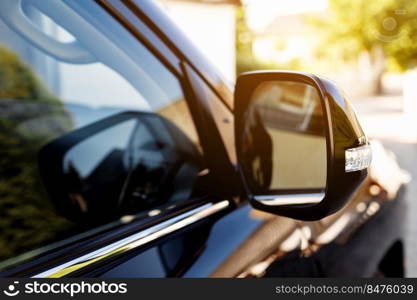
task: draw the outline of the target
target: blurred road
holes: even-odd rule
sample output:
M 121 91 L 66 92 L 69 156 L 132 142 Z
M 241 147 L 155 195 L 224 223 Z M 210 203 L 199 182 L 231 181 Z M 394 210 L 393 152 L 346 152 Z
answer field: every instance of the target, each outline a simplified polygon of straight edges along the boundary
M 407 277 L 417 277 L 417 112 L 403 112 L 403 99 L 401 95 L 387 95 L 385 96 L 371 97 L 353 101 L 353 104 L 358 114 L 364 130 L 370 138 L 378 139 L 383 142 L 384 146 L 395 153 L 400 166 L 411 174 L 412 178 L 411 182 L 407 186 L 404 195 L 407 204 L 406 237 L 405 245 L 406 259 Z

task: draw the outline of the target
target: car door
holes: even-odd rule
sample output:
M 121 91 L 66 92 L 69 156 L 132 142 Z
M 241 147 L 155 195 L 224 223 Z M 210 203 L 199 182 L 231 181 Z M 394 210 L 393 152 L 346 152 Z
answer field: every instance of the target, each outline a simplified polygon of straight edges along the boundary
M 104 1 L 106 6 L 110 13 L 116 16 L 127 26 L 140 27 L 139 20 L 145 22 L 181 59 L 181 66 L 189 93 L 191 105 L 194 109 L 194 115 L 199 120 L 204 120 L 201 129 L 204 134 L 203 142 L 209 160 L 213 161 L 212 170 L 216 170 L 215 177 L 217 193 L 224 199 L 231 200 L 235 209 L 219 216 L 207 225 L 204 239 L 199 250 L 188 264 L 184 264 L 181 272 L 176 276 L 193 277 L 221 277 L 252 276 L 251 267 L 271 257 L 276 257 L 275 253 L 279 252 L 281 256 L 287 251 L 297 248 L 298 223 L 289 219 L 262 213 L 251 208 L 244 196 L 238 182 L 233 181 L 239 178 L 229 166 L 236 164 L 233 126 L 232 93 L 207 62 L 180 32 L 175 27 L 150 1 L 129 1 L 123 4 L 117 1 Z M 137 276 L 146 264 L 149 253 L 138 255 L 107 272 L 103 276 Z M 279 246 L 288 238 L 293 241 L 290 249 Z M 179 251 L 185 248 L 177 241 L 177 246 L 170 248 Z M 196 234 L 201 235 L 203 231 L 197 229 Z
M 219 185 L 221 174 L 229 179 L 232 168 L 223 143 L 215 136 L 210 119 L 185 78 L 183 62 L 138 17 L 128 26 L 123 22 L 120 11 L 109 12 L 109 4 L 86 1 L 44 1 L 33 3 L 3 1 L 1 11 L 18 11 L 19 17 L 12 19 L 2 13 L 0 30 L 1 80 L 1 188 L 1 276 L 59 277 L 66 276 L 123 276 L 150 277 L 181 276 L 192 266 L 205 246 L 214 222 L 236 208 L 231 196 L 236 191 L 226 185 Z

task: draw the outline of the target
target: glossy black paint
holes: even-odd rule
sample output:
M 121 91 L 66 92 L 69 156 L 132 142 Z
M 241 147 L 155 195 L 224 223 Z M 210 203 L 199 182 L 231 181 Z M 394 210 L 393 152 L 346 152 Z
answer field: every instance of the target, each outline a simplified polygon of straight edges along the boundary
M 206 167 L 199 151 L 182 131 L 167 119 L 152 113 L 132 112 L 124 112 L 109 117 L 64 135 L 42 148 L 39 154 L 39 168 L 49 195 L 62 215 L 80 225 L 97 225 L 113 220 L 118 216 L 146 211 L 156 206 L 178 203 L 183 198 L 188 199 L 193 193 L 200 194 L 205 193 L 194 189 L 199 183 L 198 173 Z M 119 146 L 120 138 L 130 141 L 124 147 Z M 85 166 L 86 160 L 88 156 L 89 164 L 94 166 L 93 171 Z M 87 143 L 95 145 L 79 151 Z M 181 187 L 174 192 L 169 186 L 173 187 L 177 185 Z M 155 158 L 156 153 L 161 154 L 161 159 Z M 83 205 L 74 199 L 83 199 Z M 178 169 L 184 170 L 175 174 Z
M 345 172 L 345 150 L 354 147 L 360 146 L 368 143 L 366 138 L 347 100 L 341 96 L 334 84 L 315 75 L 297 72 L 283 71 L 260 71 L 242 74 L 237 81 L 235 93 L 235 114 L 236 122 L 235 131 L 238 160 L 243 160 L 242 146 L 246 112 L 249 108 L 251 95 L 255 89 L 261 82 L 274 81 L 286 81 L 306 83 L 316 88 L 319 93 L 324 116 L 327 144 L 327 180 L 324 199 L 319 204 L 277 206 L 265 205 L 255 200 L 253 192 L 247 189 L 252 205 L 256 208 L 273 213 L 302 220 L 318 220 L 333 213 L 345 205 L 352 194 L 367 176 L 367 169 L 349 173 Z M 245 180 L 243 171 L 240 176 Z
M 171 19 L 167 17 L 153 1 L 146 1 L 131 0 L 122 2 L 149 26 L 149 28 L 155 32 L 162 41 L 166 43 L 173 51 L 193 68 L 206 82 L 227 106 L 232 110 L 233 104 L 231 86 L 225 82 L 213 66 L 195 46 L 188 37 L 181 32 Z M 119 1 L 115 0 L 109 1 L 104 1 L 98 0 L 103 3 L 108 3 L 116 6 Z
M 104 9 L 128 28 L 131 33 L 152 50 L 155 55 L 178 76 L 197 127 L 199 134 L 204 142 L 203 147 L 205 152 L 209 154 L 207 161 L 213 172 L 224 174 L 231 184 L 225 184 L 217 179 L 208 184 L 219 186 L 203 196 L 191 199 L 185 203 L 179 203 L 174 209 L 164 206 L 156 207 L 162 211 L 157 217 L 142 216 L 138 215 L 134 221 L 127 224 L 116 223 L 93 234 L 64 244 L 51 245 L 50 250 L 43 253 L 35 258 L 12 267 L 1 275 L 5 276 L 32 276 L 56 265 L 74 258 L 139 231 L 173 217 L 208 202 L 214 202 L 226 199 L 232 199 L 235 190 L 233 182 L 237 179 L 234 168 L 226 153 L 225 146 L 221 139 L 218 128 L 214 121 L 213 114 L 206 104 L 202 105 L 202 100 L 195 93 L 195 89 L 189 83 L 183 72 L 186 65 L 184 56 L 178 54 L 170 44 L 166 44 L 160 30 L 153 31 L 153 25 L 148 24 L 149 20 L 139 19 L 135 14 L 139 8 L 129 9 L 128 6 L 133 4 L 112 1 L 115 7 L 108 1 L 97 1 Z M 126 255 L 115 262 L 108 262 L 95 264 L 93 269 L 87 268 L 75 273 L 70 276 L 95 276 L 111 266 L 122 262 L 150 247 L 156 243 L 151 243 Z M 67 148 L 56 152 L 53 156 L 43 153 L 42 165 L 47 165 L 49 158 L 57 163 L 54 167 L 45 169 L 46 176 L 53 175 L 49 180 L 54 180 L 55 176 L 62 173 L 62 166 L 61 162 Z M 222 212 L 195 225 L 194 229 L 202 223 L 212 222 L 222 216 Z M 157 244 L 191 229 L 187 228 L 169 237 L 156 242 Z M 76 133 L 68 142 L 76 143 L 81 137 Z M 208 80 L 204 77 L 198 77 L 205 86 Z M 57 194 L 57 189 L 54 189 L 55 199 L 60 198 Z M 218 92 L 213 86 L 208 85 L 209 89 Z M 217 77 L 217 84 L 223 84 L 219 77 Z M 179 33 L 178 38 L 187 39 Z M 202 63 L 208 63 L 204 60 L 196 60 Z M 229 208 L 234 208 L 233 200 Z M 65 211 L 66 204 L 60 209 Z M 229 114 L 231 109 L 226 105 Z M 165 20 L 169 20 L 159 12 Z M 224 101 L 219 96 L 219 101 Z M 200 246 L 205 245 L 201 241 Z M 187 64 L 189 69 L 192 66 Z M 154 6 L 151 2 L 149 5 Z M 115 6 L 119 6 L 119 10 Z
M 276 251 L 276 247 L 269 244 L 278 245 L 291 232 L 297 228 L 296 223 L 289 219 L 277 217 L 274 222 L 278 223 L 267 239 L 257 243 L 252 243 L 252 237 L 257 235 L 269 221 L 253 217 L 254 211 L 244 199 L 237 198 L 237 204 L 236 208 L 218 217 L 210 217 L 209 234 L 206 240 L 201 241 L 201 249 L 189 258 L 189 266 L 181 273 L 176 276 L 203 277 L 232 277 L 237 276 L 255 263 L 260 261 L 272 252 Z M 175 29 L 171 22 L 150 3 L 141 3 L 136 6 L 128 0 L 125 5 L 149 26 L 155 34 L 165 41 L 174 52 L 187 63 L 183 64 L 193 69 L 201 78 L 200 88 L 210 88 L 226 103 L 233 108 L 233 100 L 232 91 L 227 89 L 227 85 L 217 76 L 215 71 L 211 67 L 206 68 L 207 64 L 205 59 L 199 53 L 187 40 L 183 34 Z M 383 239 L 384 243 L 379 245 L 370 251 L 362 253 L 361 264 L 371 272 L 376 264 L 376 258 L 381 258 L 390 245 L 391 241 L 402 238 L 400 224 L 387 221 L 386 225 L 389 231 L 383 229 L 379 230 L 378 226 L 367 226 L 369 234 L 356 234 L 354 248 L 359 244 L 368 246 L 369 236 L 381 235 L 382 232 L 389 232 Z M 143 258 L 144 254 L 139 254 L 125 263 L 121 274 L 117 268 L 107 270 L 104 276 L 115 277 L 122 275 L 135 277 L 139 275 L 137 269 L 143 265 L 134 263 Z M 348 274 L 341 270 L 334 271 L 326 271 L 320 276 L 343 276 L 347 274 L 354 276 L 364 276 L 363 272 L 352 270 Z M 348 247 L 344 245 L 332 250 L 332 256 L 341 258 L 340 254 Z M 345 102 L 338 96 L 334 101 L 335 105 L 343 107 Z M 239 245 L 249 245 L 250 249 L 242 252 L 247 255 L 241 255 Z M 347 266 L 352 263 L 348 255 L 343 256 L 343 264 Z M 299 276 L 312 276 L 307 268 L 300 272 Z M 130 12 L 126 11 L 125 16 L 129 16 L 131 22 L 136 22 Z M 154 267 L 146 271 L 145 277 L 155 272 Z M 154 256 L 150 261 L 158 265 L 159 258 Z M 391 212 L 387 210 L 378 218 L 382 219 Z M 166 272 L 157 273 L 157 277 L 168 276 Z M 229 125 L 224 124 L 219 130 L 221 130 Z M 116 7 L 118 1 L 112 1 Z M 202 87 L 205 82 L 208 87 Z
M 70 276 L 137 277 L 235 277 L 246 271 L 249 267 L 276 252 L 280 245 L 298 226 L 295 221 L 285 218 L 260 215 L 249 205 L 247 199 L 236 191 L 236 182 L 239 177 L 234 168 L 233 161 L 227 157 L 226 150 L 230 150 L 231 145 L 223 141 L 218 131 L 229 130 L 230 123 L 221 124 L 215 121 L 213 115 L 215 111 L 206 103 L 198 92 L 208 88 L 214 92 L 229 109 L 228 117 L 234 120 L 230 110 L 233 106 L 232 92 L 220 78 L 210 65 L 164 15 L 151 1 L 100 1 L 98 3 L 125 26 L 139 39 L 144 42 L 173 70 L 180 76 L 195 117 L 195 121 L 202 137 L 210 136 L 211 142 L 205 146 L 207 150 L 214 152 L 212 159 L 213 168 L 220 174 L 226 174 L 230 181 L 226 184 L 217 182 L 222 187 L 213 193 L 186 203 L 179 204 L 174 210 L 162 207 L 160 215 L 136 220 L 128 224 L 120 224 L 114 228 L 108 229 L 65 245 L 58 246 L 43 255 L 1 274 L 2 276 L 19 277 L 31 276 L 55 265 L 107 245 L 112 242 L 149 227 L 207 202 L 228 199 L 231 203 L 230 208 L 190 227 L 131 252 L 119 259 L 96 264 L 92 267 L 70 274 Z M 360 261 L 364 262 L 375 255 L 382 256 L 386 243 L 374 252 L 368 251 Z M 333 110 L 343 110 L 345 104 L 341 98 L 335 96 Z M 191 84 L 189 71 L 183 71 L 189 68 L 196 73 L 196 80 Z M 309 268 L 301 269 L 299 276 L 311 276 Z M 362 244 L 367 244 L 367 236 L 359 235 L 356 239 Z M 285 255 L 281 258 L 284 263 L 277 266 L 281 270 L 292 266 L 284 261 Z M 397 237 L 398 231 L 392 226 L 390 236 Z M 346 147 L 358 144 L 346 138 Z M 345 274 L 330 272 L 318 274 L 321 276 Z M 339 250 L 332 250 L 332 255 L 338 258 Z M 343 131 L 344 127 L 330 127 L 334 130 Z M 278 273 L 282 276 L 291 276 L 284 272 Z M 350 257 L 344 256 L 347 265 Z M 223 161 L 220 165 L 216 159 Z M 344 184 L 340 183 L 342 189 Z

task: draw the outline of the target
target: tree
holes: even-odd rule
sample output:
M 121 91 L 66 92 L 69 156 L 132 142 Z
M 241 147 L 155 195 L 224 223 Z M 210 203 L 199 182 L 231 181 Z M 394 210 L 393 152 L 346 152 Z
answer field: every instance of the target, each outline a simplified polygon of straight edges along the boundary
M 57 214 L 43 187 L 38 170 L 37 160 L 38 151 L 48 142 L 69 131 L 73 128 L 73 121 L 70 115 L 66 110 L 63 103 L 48 90 L 41 81 L 32 71 L 14 52 L 4 46 L 0 46 L 0 109 L 1 113 L 0 124 L 0 243 L 0 261 L 5 259 L 41 246 L 48 241 L 53 240 L 59 235 L 72 228 L 72 223 Z
M 283 64 L 278 64 L 275 62 L 270 62 L 260 61 L 254 57 L 253 50 L 253 43 L 257 35 L 248 27 L 246 20 L 246 10 L 245 6 L 242 6 L 237 9 L 236 16 L 236 75 L 249 71 L 262 70 L 285 69 L 290 69 L 297 70 L 301 69 L 299 60 L 295 59 Z
M 243 72 L 250 70 L 251 66 L 255 64 L 253 55 L 252 50 L 253 38 L 253 34 L 247 25 L 246 20 L 245 7 L 237 7 L 236 16 L 236 63 L 236 74 L 238 75 Z
M 381 0 L 377 1 L 355 0 L 329 0 L 329 13 L 327 17 L 322 19 L 314 18 L 311 23 L 319 29 L 323 39 L 320 45 L 320 53 L 324 55 L 336 52 L 339 57 L 346 61 L 357 61 L 361 54 L 365 53 L 369 60 L 374 84 L 373 91 L 378 94 L 382 92 L 381 79 L 386 67 L 386 62 L 391 61 L 402 69 L 406 69 L 417 56 L 417 46 L 413 42 L 417 28 L 417 22 L 415 16 L 417 12 L 417 2 L 413 0 Z
M 417 66 L 417 44 L 415 40 L 417 36 L 417 1 L 409 0 L 399 0 L 398 3 L 405 8 L 402 15 L 401 22 L 397 35 L 394 40 L 386 45 L 386 49 L 389 60 L 400 70 L 403 71 Z

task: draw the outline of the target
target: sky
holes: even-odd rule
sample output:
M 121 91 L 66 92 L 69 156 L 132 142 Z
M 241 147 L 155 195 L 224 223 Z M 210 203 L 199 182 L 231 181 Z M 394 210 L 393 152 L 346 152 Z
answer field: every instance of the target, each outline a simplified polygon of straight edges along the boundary
M 241 0 L 247 7 L 247 20 L 250 28 L 256 31 L 260 31 L 271 22 L 279 15 L 284 15 L 320 11 L 327 9 L 327 0 Z

